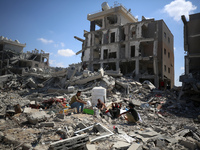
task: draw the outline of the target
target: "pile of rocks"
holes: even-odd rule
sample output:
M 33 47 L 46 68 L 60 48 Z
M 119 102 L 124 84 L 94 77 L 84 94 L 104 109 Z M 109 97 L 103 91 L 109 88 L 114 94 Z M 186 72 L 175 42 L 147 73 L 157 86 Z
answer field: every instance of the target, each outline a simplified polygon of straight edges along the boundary
M 82 74 L 75 76 L 75 72 L 70 74 L 69 79 L 58 77 L 50 77 L 39 80 L 36 76 L 29 79 L 25 87 L 18 79 L 23 77 L 11 76 L 12 80 L 4 80 L 4 86 L 9 85 L 13 82 L 10 88 L 0 90 L 0 112 L 1 116 L 0 123 L 0 148 L 3 149 L 81 149 L 95 150 L 114 149 L 144 150 L 169 149 L 189 149 L 194 150 L 200 148 L 200 108 L 195 106 L 189 101 L 185 101 L 177 100 L 177 93 L 173 90 L 159 91 L 148 81 L 141 83 L 137 82 L 130 78 L 121 77 L 115 78 L 104 74 L 103 69 L 98 72 L 92 73 L 86 71 Z M 92 97 L 92 87 L 101 86 L 107 89 L 107 96 L 105 104 L 108 106 L 113 102 L 122 102 L 122 109 L 126 108 L 129 102 L 133 102 L 142 120 L 136 124 L 127 123 L 123 116 L 116 119 L 112 119 L 107 115 L 75 114 L 73 109 L 70 109 L 68 105 L 71 97 L 75 94 L 77 90 L 81 89 L 83 100 L 87 101 L 91 101 Z M 64 85 L 59 82 L 55 82 L 55 80 L 61 81 L 65 80 Z M 38 81 L 35 84 L 31 81 Z M 28 79 L 24 79 L 23 84 Z M 60 86 L 66 88 L 57 88 Z M 16 85 L 14 89 L 12 85 Z

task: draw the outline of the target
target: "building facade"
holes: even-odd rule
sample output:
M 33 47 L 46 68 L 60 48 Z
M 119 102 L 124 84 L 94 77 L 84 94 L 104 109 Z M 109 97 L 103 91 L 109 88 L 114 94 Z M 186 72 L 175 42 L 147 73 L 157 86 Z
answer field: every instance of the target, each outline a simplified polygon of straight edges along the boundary
M 163 20 L 146 19 L 145 17 L 142 17 L 142 21 L 139 21 L 124 6 L 120 5 L 116 5 L 113 7 L 109 7 L 105 1 L 102 5 L 102 11 L 95 13 L 87 15 L 87 18 L 90 22 L 90 31 L 84 31 L 84 40 L 77 37 L 74 37 L 82 42 L 82 50 L 76 53 L 78 54 L 82 53 L 82 62 L 86 65 L 88 69 L 92 71 L 96 71 L 101 68 L 105 70 L 121 71 L 124 75 L 127 74 L 131 74 L 135 80 L 140 81 L 148 80 L 152 82 L 158 88 L 161 84 L 166 87 L 168 85 L 172 87 L 174 86 L 174 61 L 173 40 L 173 36 L 172 34 Z
M 193 100 L 198 99 L 199 101 L 200 97 L 200 64 L 199 66 L 200 60 L 200 13 L 195 14 L 189 15 L 189 20 L 188 22 L 183 14 L 182 19 L 182 20 L 184 24 L 184 50 L 186 55 L 185 56 L 185 74 L 181 76 L 180 77 L 180 82 L 182 82 L 183 83 L 182 88 L 182 90 L 191 94 L 195 94 L 197 97 L 196 99 L 194 96 Z

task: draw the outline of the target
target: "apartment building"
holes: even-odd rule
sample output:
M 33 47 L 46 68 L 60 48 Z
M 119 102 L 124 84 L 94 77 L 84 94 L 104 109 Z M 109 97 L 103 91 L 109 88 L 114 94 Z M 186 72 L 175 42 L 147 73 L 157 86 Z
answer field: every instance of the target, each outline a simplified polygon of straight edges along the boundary
M 123 5 L 119 4 L 112 7 L 109 6 L 105 1 L 102 5 L 102 10 L 98 12 L 87 15 L 87 18 L 90 22 L 90 31 L 84 31 L 84 35 L 85 39 L 83 39 L 76 37 L 75 38 L 82 42 L 82 49 L 77 54 L 83 53 L 81 58 L 84 65 L 85 64 L 89 70 L 96 71 L 101 68 L 105 70 L 121 71 L 124 75 L 128 74 L 132 75 L 134 79 L 141 82 L 145 80 L 150 80 L 158 89 L 160 86 L 164 86 L 163 88 L 167 86 L 172 87 L 174 86 L 174 61 L 173 40 L 173 36 L 172 34 L 163 20 L 146 19 L 144 16 L 141 21 L 140 21 L 131 14 L 130 9 L 128 11 Z

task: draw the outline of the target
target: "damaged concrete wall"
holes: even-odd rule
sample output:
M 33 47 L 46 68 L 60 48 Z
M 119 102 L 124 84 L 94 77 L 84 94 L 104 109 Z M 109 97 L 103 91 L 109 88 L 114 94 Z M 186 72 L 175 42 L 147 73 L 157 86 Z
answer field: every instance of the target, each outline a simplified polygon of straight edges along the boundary
M 200 44 L 200 28 L 199 30 L 200 22 L 200 13 L 196 13 L 198 14 L 193 14 L 189 16 L 189 21 L 186 20 L 185 16 L 182 16 L 182 20 L 184 24 L 184 50 L 186 54 L 185 57 L 185 74 L 181 76 L 180 75 L 180 80 L 183 84 L 182 85 L 182 92 L 179 96 L 180 99 L 183 93 L 188 94 L 194 95 L 189 98 L 195 101 L 199 101 L 200 97 L 200 68 L 199 64 L 200 56 L 200 48 L 199 50 Z
M 105 28 L 100 28 L 99 30 L 93 30 L 89 32 L 85 36 L 88 43 L 85 47 L 81 47 L 84 52 L 82 54 L 82 61 L 88 65 L 88 69 L 92 71 L 100 69 L 101 66 L 106 70 L 112 70 L 114 71 L 121 70 L 123 74 L 129 74 L 134 77 L 137 81 L 151 80 L 158 89 L 160 86 L 160 82 L 164 81 L 165 86 L 174 87 L 174 67 L 173 36 L 163 20 L 146 19 L 145 17 L 142 17 L 142 21 L 135 20 L 133 16 L 129 13 L 130 11 L 121 6 L 115 5 L 115 11 L 111 8 L 102 11 L 97 13 L 92 14 L 88 14 L 88 19 L 92 25 L 94 20 L 98 26 L 102 27 L 102 21 L 105 21 Z M 103 20 L 99 20 L 99 18 L 104 18 Z M 165 54 L 161 53 L 165 50 Z
M 23 53 L 23 48 L 27 45 L 19 43 L 19 41 L 17 40 L 13 41 L 9 39 L 5 38 L 2 36 L 0 38 L 0 75 L 4 75 L 14 73 L 18 74 L 22 74 L 25 70 L 28 71 L 32 69 L 33 68 L 40 69 L 38 70 L 47 69 L 49 66 L 49 54 L 44 52 L 42 49 L 40 53 L 38 49 L 36 49 L 31 52 Z

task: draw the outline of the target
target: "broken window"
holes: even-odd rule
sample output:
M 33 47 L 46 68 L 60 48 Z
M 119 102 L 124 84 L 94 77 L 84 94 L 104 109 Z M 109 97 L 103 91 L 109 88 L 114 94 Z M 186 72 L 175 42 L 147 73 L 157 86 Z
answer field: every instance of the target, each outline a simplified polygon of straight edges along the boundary
M 97 30 L 101 28 L 102 26 L 102 21 L 103 23 L 102 19 L 96 19 L 98 20 L 91 21 L 90 24 L 90 31 L 95 31 L 97 28 Z
M 93 64 L 93 69 L 94 71 L 98 71 L 100 68 L 100 64 Z
M 164 36 L 166 39 L 166 33 L 164 31 Z
M 135 46 L 131 46 L 131 57 L 135 57 Z
M 90 24 L 90 31 L 95 31 L 95 21 L 91 21 Z
M 93 54 L 93 59 L 95 60 L 96 58 L 96 60 L 99 59 L 100 59 L 100 49 L 96 48 L 98 49 L 94 49 Z
M 104 35 L 103 44 L 108 44 L 108 33 L 107 33 L 105 34 Z
M 129 73 L 133 73 L 134 76 L 135 74 L 134 75 L 135 69 L 135 61 L 131 61 L 129 62 L 120 62 L 119 66 L 120 64 L 120 69 L 121 73 L 125 74 Z
M 3 49 L 3 44 L 0 44 L 0 51 L 4 50 Z
M 120 53 L 119 57 L 121 58 L 125 58 L 125 44 L 121 44 Z
M 141 60 L 139 62 L 139 70 L 140 68 L 139 72 L 144 75 L 153 75 L 154 74 L 153 65 L 153 61 L 149 61 Z
M 136 36 L 136 27 L 135 26 L 131 28 L 131 38 L 135 38 Z
M 103 66 L 104 70 L 114 70 L 115 72 L 116 68 L 116 64 L 114 63 L 104 63 Z
M 117 22 L 117 15 L 111 15 L 107 17 L 108 23 L 111 24 L 116 24 Z
M 148 38 L 148 24 L 143 24 L 142 27 L 142 37 L 147 38 Z
M 112 32 L 111 35 L 110 39 L 110 43 L 114 43 L 115 41 L 115 32 Z
M 116 58 L 116 52 L 112 52 L 110 53 L 109 54 L 109 58 Z
M 170 58 L 170 52 L 168 52 L 168 58 Z
M 108 57 L 108 49 L 104 49 L 103 58 L 103 59 L 107 59 Z
M 124 30 L 124 28 L 121 28 L 120 32 L 121 30 L 120 34 L 121 32 L 120 36 L 121 35 L 120 41 L 125 41 L 125 35 L 126 37 Z
M 32 60 L 40 62 L 40 57 L 41 59 L 40 55 L 36 55 L 34 54 L 30 56 L 29 59 L 30 60 Z
M 97 32 L 96 34 L 95 32 L 95 44 L 98 45 L 102 43 L 101 40 L 102 40 L 102 36 L 101 32 Z
M 146 57 L 153 56 L 153 42 L 149 42 L 151 41 L 147 42 L 141 42 L 139 48 L 141 52 L 140 52 L 142 57 Z

